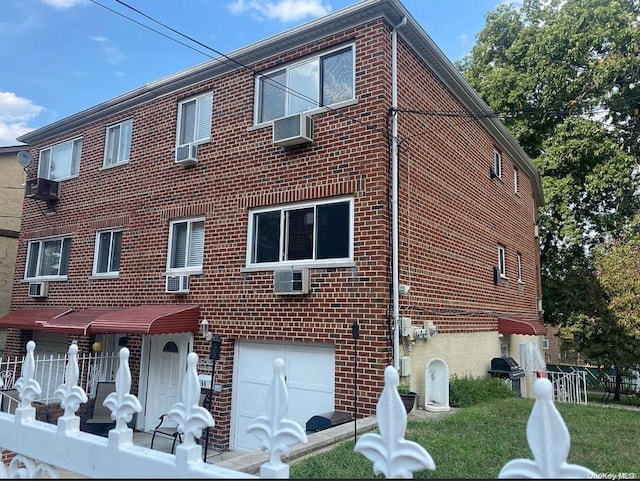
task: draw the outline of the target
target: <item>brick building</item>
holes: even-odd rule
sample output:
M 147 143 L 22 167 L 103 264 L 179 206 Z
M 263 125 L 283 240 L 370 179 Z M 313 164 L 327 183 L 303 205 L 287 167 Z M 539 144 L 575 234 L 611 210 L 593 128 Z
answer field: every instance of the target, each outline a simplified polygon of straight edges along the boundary
M 539 254 L 535 231 L 538 208 L 543 201 L 539 175 L 531 160 L 404 7 L 397 0 L 366 0 L 229 54 L 167 77 L 22 136 L 35 159 L 24 204 L 11 311 L 0 322 L 8 331 L 7 349 L 20 354 L 31 337 L 48 350 L 64 350 L 73 339 L 86 351 L 98 340 L 109 350 L 125 343 L 131 351 L 134 388 L 143 405 L 136 427 L 149 430 L 175 400 L 187 353 L 192 350 L 207 358 L 211 341 L 201 333 L 203 322 L 222 339 L 221 355 L 216 365 L 213 442 L 219 449 L 256 450 L 258 441 L 245 433 L 248 422 L 264 411 L 264 397 L 276 356 L 285 359 L 290 397 L 289 416 L 299 422 L 329 410 L 353 410 L 356 369 L 358 415 L 373 414 L 387 364 L 394 364 L 416 392 L 424 392 L 425 363 L 432 358 L 444 359 L 452 374 L 485 376 L 492 358 L 516 350 L 523 339 L 541 340 Z M 359 340 L 352 339 L 354 323 L 359 324 Z

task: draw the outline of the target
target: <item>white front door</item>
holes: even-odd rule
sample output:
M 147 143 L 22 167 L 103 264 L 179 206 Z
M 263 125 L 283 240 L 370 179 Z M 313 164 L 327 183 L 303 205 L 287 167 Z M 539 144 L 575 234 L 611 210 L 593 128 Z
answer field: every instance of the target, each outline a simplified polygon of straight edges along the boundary
M 237 342 L 234 369 L 232 417 L 232 445 L 234 451 L 252 451 L 261 449 L 257 436 L 246 432 L 247 428 L 256 417 L 267 414 L 267 394 L 273 375 L 273 361 L 280 357 L 285 363 L 285 377 L 289 393 L 288 418 L 299 423 L 305 430 L 306 422 L 313 416 L 334 410 L 335 386 L 335 358 L 334 347 L 309 344 L 280 344 L 249 342 Z
M 146 398 L 145 432 L 151 430 L 158 424 L 160 416 L 167 413 L 172 406 L 179 400 L 181 381 L 186 368 L 186 359 L 189 347 L 189 335 L 181 334 L 172 334 L 170 335 L 160 335 L 152 336 L 150 347 L 148 391 Z M 166 417 L 163 425 L 176 425 Z

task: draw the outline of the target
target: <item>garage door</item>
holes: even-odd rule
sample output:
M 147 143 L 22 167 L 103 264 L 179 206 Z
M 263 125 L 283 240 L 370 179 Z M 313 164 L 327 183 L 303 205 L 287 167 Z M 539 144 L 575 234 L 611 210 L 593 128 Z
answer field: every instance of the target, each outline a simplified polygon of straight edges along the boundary
M 288 418 L 297 422 L 304 428 L 308 419 L 314 415 L 334 410 L 334 379 L 335 367 L 333 346 L 328 347 L 303 344 L 278 344 L 239 342 L 236 346 L 236 356 L 234 372 L 234 390 L 232 427 L 233 437 L 231 441 L 234 451 L 253 451 L 261 449 L 256 435 L 246 433 L 248 427 L 255 418 L 267 414 L 267 394 L 273 375 L 273 361 L 279 357 L 285 361 L 285 376 L 289 394 Z

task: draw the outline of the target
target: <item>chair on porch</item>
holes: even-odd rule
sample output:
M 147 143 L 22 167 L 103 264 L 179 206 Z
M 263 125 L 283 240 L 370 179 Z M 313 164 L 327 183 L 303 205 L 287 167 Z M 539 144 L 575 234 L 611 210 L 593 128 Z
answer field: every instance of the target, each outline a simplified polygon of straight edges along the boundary
M 5 412 L 11 414 L 15 414 L 15 409 L 19 406 L 20 402 L 18 392 L 16 389 L 9 389 L 7 390 L 0 391 L 0 411 Z
M 92 412 L 90 416 L 85 423 L 87 431 L 96 434 L 106 431 L 115 426 L 115 422 L 111 417 L 111 411 L 103 404 L 107 396 L 116 390 L 115 386 L 115 382 L 98 382 L 96 389 L 96 394 Z
M 157 435 L 166 437 L 172 439 L 171 454 L 174 454 L 176 443 L 183 443 L 182 433 L 178 432 L 177 426 L 171 426 L 166 424 L 168 420 L 168 412 L 159 416 L 159 422 L 153 431 L 150 448 L 153 449 L 155 439 Z M 204 407 L 208 406 L 208 400 L 209 396 L 208 392 L 201 392 L 199 403 L 200 406 Z

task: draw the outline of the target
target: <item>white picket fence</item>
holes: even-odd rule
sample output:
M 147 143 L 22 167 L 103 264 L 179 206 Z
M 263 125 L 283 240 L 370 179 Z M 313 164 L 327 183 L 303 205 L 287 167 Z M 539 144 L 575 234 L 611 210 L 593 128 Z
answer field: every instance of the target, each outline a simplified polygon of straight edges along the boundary
M 13 415 L 0 411 L 0 448 L 16 453 L 8 467 L 0 462 L 0 478 L 59 477 L 58 468 L 89 477 L 113 478 L 252 478 L 256 476 L 204 462 L 200 445 L 195 442 L 205 428 L 215 426 L 210 412 L 199 406 L 200 387 L 197 372 L 198 356 L 194 353 L 189 353 L 186 374 L 181 387 L 181 399 L 169 411 L 168 416 L 177 423 L 179 431 L 183 433 L 183 442 L 176 447 L 175 455 L 132 445 L 133 432 L 127 425 L 134 414 L 142 409 L 139 401 L 130 391 L 129 350 L 125 347 L 120 350 L 115 392 L 109 395 L 103 404 L 111 410 L 115 425 L 106 438 L 79 431 L 80 419 L 75 414 L 81 404 L 88 402 L 85 390 L 78 385 L 79 375 L 76 345 L 70 346 L 63 384 L 54 392 L 65 412 L 55 425 L 37 421 L 32 403 L 40 394 L 41 388 L 35 377 L 34 341 L 29 341 L 21 377 L 14 384 L 19 393 L 20 404 Z M 354 450 L 373 462 L 373 472 L 389 478 L 412 478 L 415 471 L 436 470 L 436 463 L 424 447 L 404 438 L 407 419 L 406 410 L 397 391 L 398 373 L 393 366 L 385 368 L 384 388 L 377 404 L 378 433 L 365 433 L 357 440 Z M 529 419 L 526 434 L 534 459 L 517 459 L 507 462 L 499 474 L 499 478 L 593 478 L 598 476 L 592 471 L 579 465 L 566 464 L 570 443 L 568 430 L 553 401 L 553 387 L 549 379 L 539 378 L 534 385 L 536 400 Z M 281 456 L 289 453 L 293 444 L 307 442 L 307 436 L 300 425 L 286 418 L 288 410 L 288 393 L 284 377 L 284 362 L 278 358 L 274 363 L 274 374 L 268 394 L 268 415 L 257 417 L 247 429 L 261 440 L 262 448 L 270 453 L 269 461 L 260 467 L 260 478 L 289 478 L 289 466 L 281 461 Z

